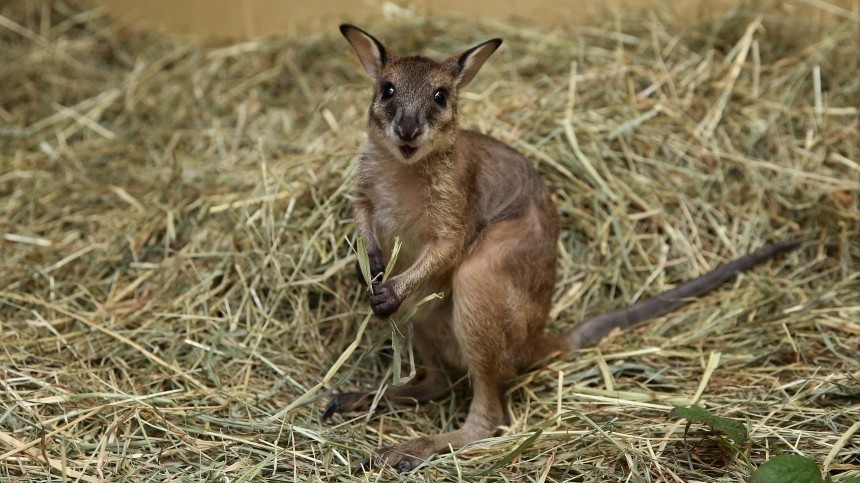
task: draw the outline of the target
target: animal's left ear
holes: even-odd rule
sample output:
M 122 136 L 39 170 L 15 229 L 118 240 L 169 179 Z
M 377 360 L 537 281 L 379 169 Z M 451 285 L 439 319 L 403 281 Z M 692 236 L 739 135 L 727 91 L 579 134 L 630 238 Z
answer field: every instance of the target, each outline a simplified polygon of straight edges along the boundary
M 502 43 L 502 39 L 495 38 L 474 46 L 456 57 L 458 72 L 458 89 L 466 86 L 474 77 L 488 58 Z

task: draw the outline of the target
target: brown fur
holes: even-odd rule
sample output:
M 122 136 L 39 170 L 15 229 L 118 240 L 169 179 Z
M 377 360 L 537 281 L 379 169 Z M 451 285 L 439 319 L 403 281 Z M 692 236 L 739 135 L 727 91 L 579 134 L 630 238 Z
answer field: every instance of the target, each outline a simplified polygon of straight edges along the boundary
M 391 399 L 426 401 L 441 396 L 449 389 L 445 372 L 469 373 L 474 395 L 465 424 L 455 431 L 413 440 L 381 451 L 376 459 L 406 471 L 427 457 L 492 435 L 504 421 L 503 388 L 519 371 L 553 355 L 596 343 L 614 328 L 626 328 L 671 309 L 731 278 L 735 273 L 796 244 L 741 258 L 732 267 L 700 277 L 666 294 L 583 324 L 565 335 L 544 335 L 554 287 L 558 216 L 548 190 L 531 162 L 503 143 L 482 134 L 458 129 L 457 95 L 502 41 L 490 40 L 440 63 L 423 57 L 397 57 L 372 36 L 353 26 L 340 27 L 375 83 L 368 119 L 369 137 L 360 157 L 354 206 L 358 234 L 366 240 L 373 274 L 383 271 L 396 236 L 404 243 L 391 280 L 374 284 L 370 307 L 378 316 L 391 316 L 430 292 L 444 292 L 444 299 L 416 313 L 414 345 L 425 376 L 414 385 L 387 391 Z M 336 396 L 323 414 L 325 418 L 338 411 L 364 408 L 371 399 L 368 393 L 349 393 Z M 437 102 L 440 89 L 446 94 L 444 106 Z

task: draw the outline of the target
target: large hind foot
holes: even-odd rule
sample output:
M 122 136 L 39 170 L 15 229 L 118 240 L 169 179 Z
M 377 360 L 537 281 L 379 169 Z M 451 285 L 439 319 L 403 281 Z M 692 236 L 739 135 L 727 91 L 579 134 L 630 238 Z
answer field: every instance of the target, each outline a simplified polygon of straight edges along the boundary
M 463 427 L 457 430 L 441 434 L 413 439 L 393 446 L 382 448 L 368 460 L 363 463 L 360 467 L 367 470 L 387 465 L 402 473 L 411 471 L 433 455 L 448 452 L 453 448 L 459 448 L 472 442 L 487 438 L 493 435 L 495 428 L 489 428 L 475 425 L 467 422 Z
M 385 395 L 387 399 L 399 403 L 422 403 L 436 399 L 448 392 L 449 387 L 448 382 L 443 372 L 437 368 L 431 368 L 426 371 L 424 378 L 415 384 L 389 389 Z M 353 411 L 362 411 L 369 408 L 376 395 L 375 391 L 369 392 L 349 392 L 334 395 L 322 415 L 322 419 L 327 419 L 337 413 Z
M 324 421 L 339 412 L 347 412 L 367 409 L 375 396 L 375 392 L 350 392 L 346 393 L 335 394 L 323 412 L 321 417 Z

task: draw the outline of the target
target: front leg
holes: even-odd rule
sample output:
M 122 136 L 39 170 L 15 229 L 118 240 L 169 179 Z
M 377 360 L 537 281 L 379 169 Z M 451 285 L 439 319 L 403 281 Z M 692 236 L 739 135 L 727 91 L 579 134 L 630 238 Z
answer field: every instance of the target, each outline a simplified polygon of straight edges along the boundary
M 386 265 L 384 261 L 381 248 L 378 242 L 375 238 L 371 238 L 371 242 L 367 245 L 366 249 L 369 260 L 371 283 L 376 284 L 381 280 L 386 268 Z M 367 283 L 358 261 L 356 261 L 355 268 L 357 277 L 362 284 L 366 286 Z
M 385 263 L 380 243 L 375 234 L 373 228 L 372 219 L 374 211 L 374 207 L 371 201 L 363 195 L 359 194 L 354 205 L 354 214 L 358 235 L 364 239 L 370 266 L 370 275 L 373 282 L 381 280 L 383 274 L 385 270 Z M 356 273 L 359 280 L 366 285 L 366 282 L 362 273 L 358 262 L 355 263 Z
M 371 309 L 378 317 L 383 318 L 388 317 L 396 313 L 403 301 L 404 297 L 397 294 L 395 287 L 394 279 L 380 284 L 374 285 L 370 301 Z
M 460 254 L 462 246 L 462 240 L 453 238 L 440 238 L 433 241 L 426 247 L 413 265 L 401 274 L 387 281 L 374 286 L 371 298 L 371 308 L 378 317 L 387 317 L 396 313 L 404 300 L 421 284 L 433 276 L 441 273 L 453 267 Z

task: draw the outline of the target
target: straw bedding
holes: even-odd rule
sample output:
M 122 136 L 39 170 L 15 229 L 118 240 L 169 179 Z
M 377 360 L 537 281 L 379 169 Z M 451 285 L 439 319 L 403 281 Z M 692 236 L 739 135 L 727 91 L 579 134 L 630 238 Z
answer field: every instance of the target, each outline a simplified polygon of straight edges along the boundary
M 367 317 L 367 296 L 354 277 L 349 186 L 361 140 L 370 84 L 335 28 L 305 36 L 214 46 L 126 30 L 86 3 L 3 1 L 0 16 L 0 340 L 0 479 L 20 481 L 351 481 L 355 479 L 429 481 L 740 481 L 775 454 L 805 454 L 839 481 L 860 476 L 860 113 L 858 13 L 823 2 L 760 4 L 691 22 L 662 11 L 612 16 L 591 27 L 557 27 L 412 16 L 365 25 L 397 50 L 442 57 L 496 35 L 507 40 L 463 96 L 460 115 L 465 126 L 495 135 L 531 158 L 551 187 L 563 221 L 552 328 L 557 331 L 591 315 L 655 294 L 765 243 L 801 234 L 810 239 L 800 250 L 759 267 L 699 302 L 581 353 L 519 376 L 508 392 L 509 424 L 495 437 L 432 460 L 408 477 L 384 470 L 366 475 L 349 470 L 377 447 L 457 427 L 467 410 L 467 381 L 455 381 L 451 396 L 422 406 L 390 406 L 383 398 L 372 412 L 319 421 L 330 391 L 376 388 L 392 379 L 391 325 Z M 702 425 L 666 418 L 672 406 L 695 403 L 747 426 L 751 441 L 740 446 Z

